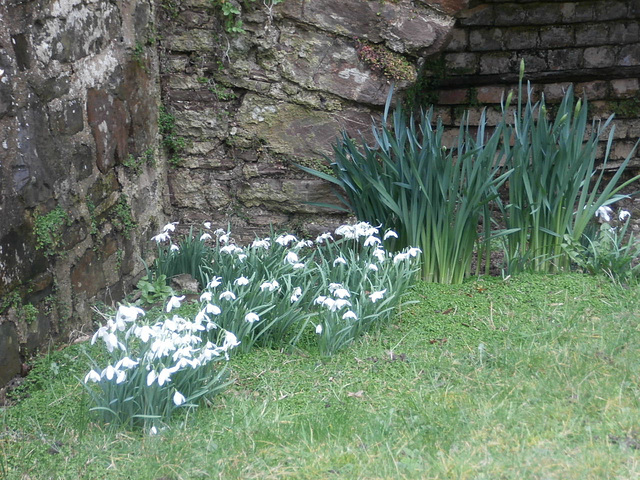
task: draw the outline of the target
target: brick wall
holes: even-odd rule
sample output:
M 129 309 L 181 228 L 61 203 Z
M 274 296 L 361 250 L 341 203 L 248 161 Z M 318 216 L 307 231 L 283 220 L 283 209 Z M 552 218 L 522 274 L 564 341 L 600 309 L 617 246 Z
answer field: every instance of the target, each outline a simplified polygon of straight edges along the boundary
M 587 96 L 592 116 L 603 118 L 616 113 L 615 145 L 610 160 L 621 160 L 627 156 L 640 135 L 640 93 L 639 89 L 640 65 L 640 0 L 599 0 L 574 2 L 518 0 L 495 0 L 473 3 L 459 15 L 449 43 L 440 59 L 444 63 L 427 62 L 427 75 L 434 77 L 439 88 L 433 98 L 437 98 L 438 110 L 445 123 L 456 128 L 466 107 L 471 108 L 471 119 L 478 118 L 483 107 L 489 108 L 489 119 L 495 119 L 501 97 L 517 86 L 520 59 L 525 59 L 527 79 L 531 81 L 537 97 L 542 93 L 547 103 L 559 102 L 568 84 L 573 83 L 578 94 Z M 633 164 L 640 167 L 640 152 L 636 152 Z

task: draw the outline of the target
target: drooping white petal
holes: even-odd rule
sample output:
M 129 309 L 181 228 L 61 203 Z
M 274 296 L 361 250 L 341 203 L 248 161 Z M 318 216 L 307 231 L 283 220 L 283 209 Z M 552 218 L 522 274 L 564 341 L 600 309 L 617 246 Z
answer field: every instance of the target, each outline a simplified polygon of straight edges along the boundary
M 176 406 L 179 406 L 185 403 L 186 402 L 186 398 L 179 392 L 176 390 L 173 397 L 173 401 Z

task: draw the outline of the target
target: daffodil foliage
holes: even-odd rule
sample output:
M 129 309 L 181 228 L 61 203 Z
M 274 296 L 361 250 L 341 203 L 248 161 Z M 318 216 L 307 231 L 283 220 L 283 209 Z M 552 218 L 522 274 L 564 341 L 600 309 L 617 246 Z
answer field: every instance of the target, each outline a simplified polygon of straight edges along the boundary
M 92 342 L 102 341 L 111 361 L 105 367 L 96 366 L 83 379 L 95 404 L 93 408 L 107 422 L 156 428 L 168 419 L 176 409 L 194 406 L 224 389 L 224 367 L 232 350 L 246 352 L 255 346 L 285 348 L 305 340 L 305 344 L 329 356 L 373 327 L 386 323 L 397 306 L 418 268 L 420 248 L 408 247 L 394 254 L 387 251 L 384 245 L 398 239 L 398 234 L 390 229 L 384 232 L 367 223 L 344 225 L 313 240 L 300 239 L 290 233 L 257 239 L 247 246 L 237 246 L 230 231 L 220 229 L 213 231 L 207 221 L 196 235 L 191 227 L 182 236 L 176 223 L 170 223 L 153 239 L 161 251 L 155 266 L 156 273 L 166 271 L 166 263 L 189 265 L 192 270 L 196 267 L 201 276 L 202 291 L 189 302 L 185 295 L 168 297 L 163 304 L 162 314 L 152 318 L 138 306 L 121 305 L 113 318 L 109 317 L 94 335 Z M 187 258 L 193 251 L 198 252 L 198 264 Z

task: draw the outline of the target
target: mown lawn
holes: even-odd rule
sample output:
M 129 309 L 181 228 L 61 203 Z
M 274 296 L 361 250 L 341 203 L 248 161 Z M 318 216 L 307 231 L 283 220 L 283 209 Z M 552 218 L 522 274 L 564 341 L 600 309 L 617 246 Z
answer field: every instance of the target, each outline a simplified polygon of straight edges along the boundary
M 431 479 L 640 479 L 640 287 L 619 287 L 602 278 L 567 274 L 559 275 L 523 275 L 504 281 L 495 277 L 453 286 L 418 283 L 409 294 L 417 303 L 402 308 L 391 325 L 327 359 L 303 348 L 287 353 L 261 349 L 231 359 L 231 387 L 213 403 L 174 420 L 170 427 L 153 436 L 137 431 L 114 430 L 93 422 L 88 412 L 87 396 L 78 380 L 88 371 L 85 345 L 75 345 L 42 358 L 32 372 L 24 398 L 17 405 L 0 410 L 0 476 L 10 479 L 186 479 L 231 478 L 352 479 L 400 478 Z

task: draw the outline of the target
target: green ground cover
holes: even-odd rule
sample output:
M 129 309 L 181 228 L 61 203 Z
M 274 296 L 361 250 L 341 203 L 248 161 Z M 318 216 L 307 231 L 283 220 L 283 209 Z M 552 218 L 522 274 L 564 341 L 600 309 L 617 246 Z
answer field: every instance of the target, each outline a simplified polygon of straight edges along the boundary
M 640 288 L 615 285 L 605 278 L 574 274 L 546 275 L 523 274 L 510 279 L 488 278 L 452 285 L 416 283 L 409 296 L 418 302 L 399 310 L 389 327 L 370 334 L 327 359 L 307 349 L 288 352 L 258 348 L 230 359 L 232 386 L 213 399 L 213 404 L 174 418 L 169 427 L 156 435 L 103 426 L 88 416 L 88 397 L 80 381 L 90 367 L 84 351 L 93 348 L 80 343 L 39 359 L 17 404 L 0 410 L 0 476 L 9 479 L 205 479 L 212 478 L 373 479 L 377 478 L 506 479 L 565 479 L 640 478 L 640 322 Z

